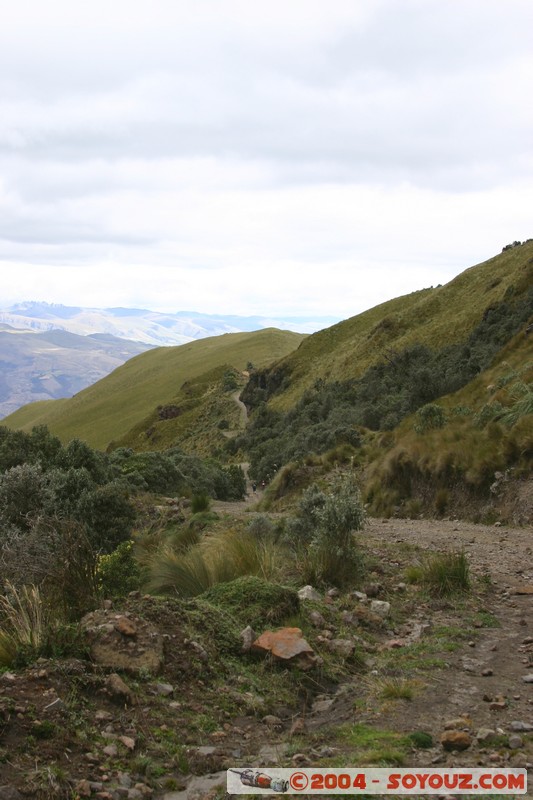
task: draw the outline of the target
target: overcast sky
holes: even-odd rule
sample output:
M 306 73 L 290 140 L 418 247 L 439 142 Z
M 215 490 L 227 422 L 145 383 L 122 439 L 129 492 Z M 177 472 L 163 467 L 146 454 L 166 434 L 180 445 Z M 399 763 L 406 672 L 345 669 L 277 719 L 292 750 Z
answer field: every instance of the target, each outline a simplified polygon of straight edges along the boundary
M 85 306 L 136 306 L 168 311 L 191 309 L 205 312 L 351 316 L 386 299 L 450 280 L 461 271 L 498 253 L 507 242 L 533 237 L 533 2 L 527 0 L 49 0 L 0 0 L 0 231 L 1 307 L 27 298 Z

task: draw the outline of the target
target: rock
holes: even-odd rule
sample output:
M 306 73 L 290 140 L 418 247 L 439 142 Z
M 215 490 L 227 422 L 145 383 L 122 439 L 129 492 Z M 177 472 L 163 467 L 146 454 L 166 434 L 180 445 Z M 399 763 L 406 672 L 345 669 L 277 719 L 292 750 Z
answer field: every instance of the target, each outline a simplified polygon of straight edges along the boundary
M 512 721 L 509 726 L 512 731 L 517 732 L 529 732 L 533 731 L 533 724 L 525 722 L 519 721 Z
M 367 599 L 367 595 L 363 592 L 358 591 L 354 591 L 353 593 L 352 591 L 352 596 L 360 602 L 366 602 L 368 598 Z
M 482 676 L 484 677 L 488 677 L 493 675 L 493 670 L 490 668 L 484 668 L 481 673 Z
M 315 610 L 310 612 L 309 619 L 312 625 L 317 628 L 322 628 L 326 626 L 326 622 L 322 614 Z
M 283 628 L 276 631 L 266 631 L 252 644 L 252 650 L 261 654 L 271 653 L 273 657 L 285 661 L 293 661 L 302 669 L 308 669 L 315 665 L 317 660 L 313 650 L 303 637 L 301 629 L 297 628 Z
M 522 677 L 523 682 L 528 683 L 533 683 L 533 674 L 529 674 Z
M 44 710 L 50 712 L 64 710 L 65 706 L 64 702 L 59 698 L 55 698 L 53 701 L 44 707 Z
M 378 596 L 382 592 L 383 588 L 381 584 L 377 583 L 370 583 L 364 588 L 364 592 L 368 598 L 374 598 Z
M 334 698 L 328 697 L 319 697 L 312 703 L 311 713 L 316 714 L 323 713 L 329 710 L 332 706 L 334 702 Z
M 452 730 L 446 730 L 441 736 L 441 743 L 444 749 L 448 751 L 455 751 L 453 750 L 462 751 L 468 749 L 472 743 L 472 739 L 470 735 L 464 731 Z
M 515 733 L 514 733 L 509 736 L 508 741 L 508 745 L 510 749 L 520 749 L 523 745 L 523 741 L 522 737 Z
M 112 744 L 105 747 L 104 747 L 102 752 L 103 752 L 106 756 L 115 758 L 118 754 L 118 749 L 116 745 Z
M 121 615 L 116 618 L 114 623 L 114 627 L 118 632 L 124 636 L 131 637 L 135 637 L 137 634 L 137 629 L 134 623 L 127 617 Z
M 170 684 L 166 683 L 158 683 L 154 685 L 154 689 L 157 694 L 164 697 L 172 695 L 174 691 L 174 687 Z
M 104 686 L 105 690 L 112 701 L 121 704 L 132 705 L 134 701 L 134 696 L 132 691 L 118 674 L 114 673 L 107 677 Z
M 352 655 L 355 649 L 355 645 L 354 642 L 348 639 L 334 639 L 327 642 L 328 649 L 344 658 L 348 658 Z
M 127 736 L 123 735 L 118 737 L 118 739 L 128 750 L 133 751 L 135 748 L 136 743 L 134 738 Z
M 226 792 L 227 780 L 227 771 L 223 771 L 212 774 L 203 776 L 195 776 L 189 782 L 185 790 L 168 792 L 163 795 L 163 800 L 201 800 L 206 797 L 213 796 L 215 791 L 220 789 Z
M 333 599 L 335 599 L 339 597 L 340 593 L 338 589 L 336 588 L 332 588 L 327 591 L 327 596 Z
M 389 602 L 385 601 L 377 600 L 372 600 L 370 606 L 370 610 L 377 615 L 383 619 L 388 617 L 390 613 L 391 606 Z
M 495 731 L 491 729 L 487 728 L 480 728 L 476 735 L 477 742 L 481 744 L 487 744 L 494 740 L 497 735 Z
M 145 673 L 158 674 L 163 663 L 163 638 L 155 626 L 139 617 L 130 618 L 123 614 L 117 614 L 112 623 L 105 610 L 98 610 L 85 615 L 80 623 L 85 636 L 90 645 L 91 658 L 97 665 L 114 670 L 122 670 L 133 673 Z
M 194 650 L 196 655 L 201 661 L 205 662 L 209 661 L 209 656 L 206 650 L 197 642 L 191 640 L 188 645 Z
M 320 594 L 310 585 L 307 585 L 298 590 L 298 596 L 300 600 L 306 600 L 319 601 L 322 599 Z
M 242 652 L 248 652 L 251 650 L 253 642 L 257 639 L 257 635 L 251 626 L 248 626 L 240 632 L 240 637 L 242 644 Z
M 95 721 L 100 722 L 108 722 L 112 720 L 113 719 L 113 715 L 108 712 L 104 710 L 97 710 L 95 714 Z

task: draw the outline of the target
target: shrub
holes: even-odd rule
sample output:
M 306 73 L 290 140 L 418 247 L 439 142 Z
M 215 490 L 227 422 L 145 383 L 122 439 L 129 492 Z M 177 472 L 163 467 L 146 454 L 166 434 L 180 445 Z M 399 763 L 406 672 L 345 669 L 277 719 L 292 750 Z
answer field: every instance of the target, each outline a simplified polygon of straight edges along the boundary
M 130 540 L 122 542 L 111 554 L 103 554 L 98 558 L 97 575 L 98 586 L 104 597 L 113 598 L 123 598 L 130 592 L 139 589 L 141 582 L 141 569 L 134 556 L 133 550 L 134 542 Z
M 353 579 L 361 569 L 362 565 L 361 557 L 355 543 L 354 532 L 363 528 L 365 515 L 359 491 L 350 477 L 345 477 L 335 482 L 330 493 L 326 494 L 316 485 L 309 488 L 304 494 L 300 504 L 298 518 L 288 526 L 288 535 L 292 545 L 300 551 L 303 577 L 307 580 L 334 583 L 340 585 Z
M 200 493 L 202 494 L 197 494 L 192 497 L 191 506 L 191 510 L 193 514 L 208 511 L 210 506 L 210 500 L 206 493 Z
M 437 555 L 429 559 L 422 567 L 421 583 L 433 594 L 440 596 L 452 596 L 456 594 L 468 592 L 470 588 L 469 564 L 465 554 L 463 552 Z
M 429 430 L 443 428 L 446 422 L 444 411 L 441 406 L 434 404 L 427 404 L 418 410 L 414 427 L 415 431 L 420 434 Z

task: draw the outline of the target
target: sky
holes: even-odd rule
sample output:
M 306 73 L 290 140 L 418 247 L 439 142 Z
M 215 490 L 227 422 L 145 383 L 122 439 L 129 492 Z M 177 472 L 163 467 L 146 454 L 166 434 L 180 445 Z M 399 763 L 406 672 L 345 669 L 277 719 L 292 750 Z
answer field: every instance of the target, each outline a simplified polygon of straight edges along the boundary
M 497 254 L 508 242 L 533 238 L 533 4 L 530 0 L 128 0 L 4 0 L 0 36 L 0 307 L 28 299 L 95 307 L 142 307 L 158 311 L 350 317 L 387 299 L 446 282 L 465 269 Z

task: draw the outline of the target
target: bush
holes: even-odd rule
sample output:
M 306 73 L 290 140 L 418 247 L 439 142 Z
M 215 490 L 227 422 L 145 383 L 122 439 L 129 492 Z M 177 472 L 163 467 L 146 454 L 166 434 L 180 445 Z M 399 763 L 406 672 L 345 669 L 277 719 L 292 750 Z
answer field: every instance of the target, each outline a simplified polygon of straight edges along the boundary
M 206 493 L 200 493 L 202 494 L 197 494 L 192 497 L 191 506 L 191 510 L 193 514 L 208 511 L 210 506 L 210 500 Z
M 421 584 L 433 594 L 443 597 L 447 597 L 468 592 L 470 588 L 469 564 L 466 555 L 462 552 L 437 555 L 429 559 L 426 563 L 422 565 Z
M 326 494 L 316 485 L 311 486 L 304 494 L 300 504 L 298 517 L 287 526 L 287 534 L 290 542 L 299 552 L 303 570 L 304 580 L 342 584 L 355 578 L 362 566 L 361 557 L 356 545 L 353 533 L 363 527 L 365 516 L 359 491 L 349 476 L 335 481 L 330 493 Z
M 134 541 L 129 540 L 123 542 L 110 554 L 102 555 L 98 558 L 97 571 L 97 579 L 99 588 L 104 597 L 116 599 L 126 597 L 128 593 L 139 589 L 141 582 L 141 570 L 133 552 Z

